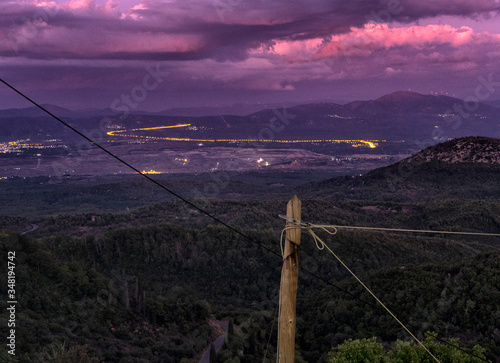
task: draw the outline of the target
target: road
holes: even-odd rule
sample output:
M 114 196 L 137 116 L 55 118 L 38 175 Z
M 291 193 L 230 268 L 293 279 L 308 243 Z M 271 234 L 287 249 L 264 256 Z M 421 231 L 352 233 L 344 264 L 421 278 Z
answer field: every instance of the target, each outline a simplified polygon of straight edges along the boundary
M 216 340 L 213 344 L 216 351 L 219 351 L 222 347 L 224 343 L 224 341 L 227 335 L 228 323 L 227 321 L 217 321 L 218 324 L 224 329 L 225 333 L 216 339 Z M 200 360 L 200 363 L 209 363 L 210 361 L 210 351 L 211 345 L 209 345 L 205 350 Z
M 129 138 L 136 138 L 148 140 L 186 141 L 195 142 L 260 142 L 283 143 L 345 143 L 352 144 L 356 147 L 365 145 L 371 148 L 376 148 L 380 142 L 385 142 L 385 140 L 362 140 L 340 139 L 342 140 L 334 139 L 318 139 L 298 140 L 268 139 L 261 138 L 257 139 L 211 139 L 197 138 L 175 137 L 158 137 L 142 135 L 139 135 L 135 133 L 129 133 L 132 131 L 156 130 L 170 128 L 177 128 L 190 127 L 192 124 L 178 124 L 180 125 L 139 128 L 128 130 L 116 130 L 108 132 L 107 135 L 112 136 L 117 136 Z
M 30 229 L 26 231 L 21 233 L 22 234 L 26 234 L 35 230 L 38 229 L 38 225 L 34 224 L 31 224 L 31 229 Z

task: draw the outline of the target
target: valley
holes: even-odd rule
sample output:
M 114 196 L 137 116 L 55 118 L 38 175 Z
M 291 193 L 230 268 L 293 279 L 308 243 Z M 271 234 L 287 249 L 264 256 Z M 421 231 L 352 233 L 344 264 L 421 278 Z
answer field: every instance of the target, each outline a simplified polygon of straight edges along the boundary
M 200 145 L 196 143 L 188 143 L 163 141 L 139 143 L 130 142 L 108 142 L 100 143 L 108 150 L 144 172 L 160 174 L 173 173 L 204 173 L 216 171 L 252 171 L 260 170 L 283 171 L 318 170 L 348 173 L 363 172 L 398 161 L 402 158 L 410 155 L 408 150 L 395 143 L 388 143 L 383 147 L 371 148 L 364 146 L 356 148 L 328 143 L 316 143 L 299 147 L 279 147 L 264 145 L 253 147 L 249 145 L 232 145 L 222 142 Z M 52 154 L 40 149 L 33 151 L 22 150 L 19 155 L 5 154 L 0 156 L 0 178 L 47 176 L 63 178 L 78 175 L 92 175 L 90 176 L 132 174 L 132 171 L 89 143 L 78 148 L 70 145 L 60 148 L 61 152 Z
M 90 361 L 197 363 L 219 333 L 215 321 L 228 321 L 228 332 L 216 354 L 217 363 L 275 361 L 277 332 L 273 324 L 277 304 L 281 263 L 279 241 L 287 199 L 296 193 L 303 201 L 302 220 L 312 223 L 425 230 L 500 233 L 499 139 L 481 136 L 433 138 L 424 121 L 417 132 L 411 125 L 403 132 L 365 127 L 356 137 L 341 133 L 356 122 L 367 122 L 351 109 L 377 106 L 380 101 L 350 106 L 351 111 L 333 113 L 331 105 L 290 107 L 298 124 L 279 131 L 271 109 L 253 115 L 191 118 L 172 116 L 131 115 L 125 120 L 108 116 L 72 120 L 73 126 L 84 125 L 89 137 L 169 190 L 193 203 L 211 216 L 241 232 L 237 234 L 135 172 L 101 150 L 39 118 L 31 130 L 22 126 L 30 120 L 3 118 L 0 160 L 0 244 L 4 261 L 10 249 L 18 252 L 17 280 L 23 307 L 18 312 L 19 362 L 50 361 L 53 354 L 64 354 L 63 343 Z M 401 317 L 421 340 L 434 333 L 439 345 L 452 340 L 467 352 L 493 363 L 500 359 L 499 261 L 500 239 L 495 236 L 455 235 L 341 229 L 333 236 L 318 232 L 328 245 Z M 329 362 L 328 351 L 350 340 L 374 337 L 391 349 L 409 338 L 331 256 L 317 250 L 310 236 L 302 236 L 297 313 L 297 362 Z M 404 94 L 405 104 L 392 107 L 407 111 L 407 102 L 421 97 Z

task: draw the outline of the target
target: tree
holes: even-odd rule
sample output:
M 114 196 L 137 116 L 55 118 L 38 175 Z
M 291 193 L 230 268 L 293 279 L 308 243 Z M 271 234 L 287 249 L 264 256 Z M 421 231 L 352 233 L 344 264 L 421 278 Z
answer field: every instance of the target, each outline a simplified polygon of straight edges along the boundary
M 401 363 L 432 363 L 434 360 L 425 349 L 415 342 L 409 342 L 397 341 L 395 345 L 390 351 L 386 353 L 383 348 L 382 344 L 378 343 L 375 338 L 368 339 L 354 340 L 350 339 L 331 350 L 328 355 L 328 363 L 364 363 L 368 362 Z M 449 339 L 447 344 L 437 343 L 432 335 L 429 334 L 423 343 L 430 352 L 441 362 L 466 363 L 478 363 L 485 360 L 484 349 L 477 345 L 473 347 L 469 355 L 463 350 L 455 348 L 460 346 L 458 339 Z
M 57 343 L 50 347 L 50 349 L 46 348 L 40 353 L 37 356 L 35 360 L 37 362 L 52 363 L 99 363 L 99 358 L 92 356 L 89 352 L 89 347 L 86 345 L 76 345 L 72 347 L 68 348 L 63 344 Z
M 484 349 L 477 345 L 473 347 L 469 354 L 465 353 L 464 350 L 460 350 L 455 347 L 459 347 L 459 339 L 449 339 L 447 344 L 443 344 L 437 343 L 432 335 L 427 335 L 427 339 L 423 342 L 426 347 L 436 358 L 442 362 L 465 363 L 478 363 L 485 360 Z M 389 362 L 415 363 L 426 362 L 433 362 L 434 360 L 421 346 L 414 342 L 404 342 L 398 340 L 393 348 L 388 354 L 390 359 Z
M 369 362 L 371 363 L 384 362 L 384 357 L 385 353 L 382 345 L 376 341 L 376 338 L 356 340 L 349 339 L 337 347 L 331 350 L 328 356 L 328 363 L 362 363 Z

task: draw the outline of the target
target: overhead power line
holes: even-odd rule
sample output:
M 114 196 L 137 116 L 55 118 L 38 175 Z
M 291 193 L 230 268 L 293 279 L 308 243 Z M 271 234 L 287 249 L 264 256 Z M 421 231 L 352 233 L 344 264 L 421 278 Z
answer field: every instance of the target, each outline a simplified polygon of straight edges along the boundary
M 244 238 L 250 242 L 255 244 L 277 257 L 282 258 L 281 254 L 275 251 L 256 240 L 250 237 L 236 228 L 221 220 L 165 186 L 122 159 L 70 125 L 24 94 L 8 83 L 0 78 L 0 82 L 40 109 L 71 130 L 76 133 L 95 146 L 121 163 L 164 190 L 213 220 Z M 313 272 L 301 266 L 301 270 L 319 280 L 360 301 L 360 299 L 346 290 L 321 277 Z M 368 302 L 364 302 L 365 304 L 374 305 Z
M 280 254 L 274 251 L 268 247 L 246 235 L 237 229 L 233 227 L 199 207 L 195 204 L 173 191 L 125 161 L 99 144 L 58 117 L 40 105 L 8 83 L 0 78 L 1 82 L 18 94 L 49 115 L 62 124 L 88 141 L 95 146 L 118 161 L 148 180 L 169 193 L 181 200 L 201 213 L 207 216 L 222 225 L 228 228 L 239 235 L 256 244 L 279 257 L 281 257 Z
M 65 126 L 110 156 L 126 166 L 146 179 L 164 190 L 213 220 L 218 223 L 234 232 L 250 242 L 255 244 L 276 256 L 282 258 L 280 254 L 256 240 L 252 238 L 206 211 L 149 176 L 125 161 L 64 121 L 30 98 L 2 79 L 0 79 L 2 83 L 41 110 L 46 113 Z M 435 233 L 464 234 L 492 236 L 500 236 L 500 234 L 477 233 L 461 232 L 440 231 L 420 230 L 398 229 L 367 227 L 345 226 L 331 226 L 315 225 L 314 227 L 357 229 L 408 232 Z M 378 308 L 382 308 L 370 302 L 364 300 L 347 291 L 307 269 L 301 266 L 299 267 L 302 271 L 327 284 L 333 287 L 347 295 L 367 305 Z M 474 356 L 460 348 L 450 344 L 452 346 L 463 351 L 468 354 Z M 308 227 L 312 226 L 310 223 Z

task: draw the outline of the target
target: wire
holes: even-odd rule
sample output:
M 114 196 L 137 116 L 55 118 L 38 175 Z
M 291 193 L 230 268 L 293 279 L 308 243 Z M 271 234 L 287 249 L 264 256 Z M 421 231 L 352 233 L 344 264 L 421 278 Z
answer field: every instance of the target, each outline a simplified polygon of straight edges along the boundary
M 46 113 L 91 143 L 106 153 L 125 165 L 161 188 L 194 208 L 218 223 L 228 228 L 242 237 L 278 257 L 282 258 L 282 256 L 277 252 L 248 236 L 242 232 L 207 212 L 188 200 L 169 189 L 162 184 L 137 169 L 92 140 L 56 116 L 12 86 L 2 79 L 0 77 L 0 81 L 8 87 Z M 348 295 L 365 303 L 366 304 L 374 306 L 374 305 L 359 298 L 329 281 L 303 267 L 299 267 L 302 271 L 327 284 Z
M 276 256 L 282 258 L 282 255 L 252 238 L 221 220 L 168 188 L 154 179 L 145 174 L 133 166 L 117 156 L 82 133 L 37 103 L 0 78 L 0 82 L 1 82 L 18 94 L 43 111 L 65 126 L 85 139 L 95 146 L 126 166 L 156 185 L 179 199 L 194 208 L 201 213 L 207 216 L 218 223 L 226 227 L 244 238 Z M 366 304 L 376 307 L 377 306 L 360 298 L 309 270 L 301 266 L 298 267 L 304 272 L 344 293 L 345 294 Z
M 443 339 L 438 337 L 439 336 L 429 333 L 431 332 L 428 332 L 424 333 L 444 343 L 445 344 L 455 348 L 465 353 L 466 354 L 481 360 L 486 362 L 490 362 L 489 361 L 477 355 L 471 353 L 466 350 Z
M 143 173 L 108 150 L 71 126 L 22 93 L 2 79 L 0 77 L 0 81 L 15 92 L 46 113 L 88 141 L 92 144 L 142 176 L 159 187 L 186 203 L 218 223 L 226 227 L 244 238 L 276 256 L 281 258 L 282 256 L 277 252 L 248 236 L 242 232 L 202 209 L 193 203 L 174 192 L 146 174 Z M 300 267 L 301 270 L 319 280 L 353 298 L 359 300 L 368 305 L 375 306 L 375 305 L 361 299 L 353 294 L 307 269 L 301 266 Z
M 332 235 L 336 234 L 338 228 L 371 229 L 389 231 L 393 230 L 403 232 L 409 232 L 438 233 L 444 231 L 413 230 L 405 229 L 378 228 L 366 227 L 337 226 L 335 225 L 317 225 L 280 215 L 279 217 L 284 219 L 288 222 L 300 226 L 300 228 L 305 229 L 311 234 L 318 249 L 319 250 L 327 249 L 356 279 L 380 304 L 380 305 L 373 304 L 353 295 L 348 293 L 356 299 L 378 309 L 383 308 L 401 325 L 437 362 L 437 360 L 429 351 L 394 315 L 366 286 L 339 258 L 310 228 L 319 228 Z M 425 333 L 440 341 L 465 353 L 466 354 L 479 359 L 483 361 L 488 362 L 486 359 L 471 353 L 464 349 L 434 335 L 428 332 Z M 283 255 L 283 246 L 282 242 L 283 238 L 283 233 L 288 229 L 297 227 L 293 226 L 287 226 L 281 231 L 280 244 L 282 253 Z M 459 232 L 450 232 L 448 233 L 461 234 L 488 235 L 492 235 L 496 236 L 498 234 Z M 329 227 L 333 230 L 328 230 Z
M 98 148 L 129 168 L 148 180 L 192 207 L 216 222 L 226 227 L 232 231 L 276 256 L 281 257 L 280 254 L 256 240 L 248 236 L 242 232 L 204 210 L 192 202 L 186 199 L 165 186 L 117 156 L 76 129 L 37 103 L 4 80 L 0 78 L 0 82 L 43 111 L 65 126 L 85 139 Z M 328 226 L 317 225 L 317 227 L 322 228 L 329 233 L 333 234 L 325 228 L 343 228 L 373 230 L 396 231 L 410 232 L 433 233 L 465 234 L 474 235 L 500 236 L 500 234 L 474 233 L 441 231 L 409 230 L 405 229 L 396 229 L 369 227 L 339 226 L 326 225 Z M 355 299 L 373 307 L 379 307 L 354 295 L 307 269 L 301 266 L 299 267 L 302 271 L 352 297 Z M 322 246 L 318 242 L 315 237 L 316 246 Z M 384 306 L 372 293 L 373 296 Z M 461 349 L 455 346 L 457 349 Z
M 430 351 L 395 315 L 363 282 L 336 254 L 330 249 L 312 229 L 313 228 L 320 228 L 332 235 L 336 234 L 337 230 L 333 226 L 321 226 L 308 223 L 306 224 L 296 220 L 292 222 L 288 220 L 289 223 L 294 223 L 296 226 L 287 226 L 284 230 L 293 228 L 297 228 L 306 229 L 310 233 L 314 240 L 316 245 L 319 250 L 327 249 L 341 264 L 365 289 L 365 290 L 369 292 L 372 296 L 404 329 L 423 349 L 427 351 L 427 352 L 436 362 L 441 363 Z M 326 229 L 327 227 L 333 227 L 333 232 Z M 283 234 L 282 232 L 281 237 L 282 239 Z
M 270 343 L 272 336 L 273 331 L 277 316 L 279 315 L 280 305 L 281 305 L 280 302 L 281 298 L 280 294 L 278 294 L 279 298 L 277 307 L 276 307 L 274 316 L 273 321 L 269 335 L 268 341 L 267 342 L 266 349 L 264 354 L 262 363 L 265 363 L 266 357 L 267 359 L 267 354 Z M 278 323 L 279 325 L 279 320 Z M 279 331 L 279 326 L 278 329 Z
M 196 210 L 212 219 L 218 223 L 228 228 L 234 232 L 262 248 L 275 255 L 280 257 L 279 253 L 246 235 L 242 232 L 209 213 L 165 186 L 125 161 L 91 139 L 59 118 L 12 86 L 2 79 L 0 78 L 1 82 L 40 109 L 88 141 L 92 144 L 140 175 L 169 193 L 196 209 Z
M 387 231 L 404 232 L 425 233 L 448 234 L 470 235 L 487 236 L 500 236 L 500 234 L 496 233 L 471 232 L 455 231 L 428 230 L 405 229 L 391 228 L 374 227 L 352 226 L 329 225 L 319 224 L 313 224 L 305 222 L 291 218 L 281 215 L 279 217 L 286 220 L 291 223 L 302 226 L 302 227 L 306 228 L 310 227 L 315 228 L 319 228 L 324 230 L 331 234 L 327 229 L 330 228 L 334 230 L 339 229 L 349 229 L 366 230 Z
M 403 229 L 389 228 L 368 227 L 348 226 L 326 225 L 315 225 L 316 227 L 321 228 L 325 227 L 328 228 L 356 229 L 367 230 L 387 231 L 404 232 L 426 233 L 449 234 L 467 235 L 488 236 L 496 236 L 500 237 L 500 234 L 496 233 L 469 232 L 454 231 L 426 230 Z

